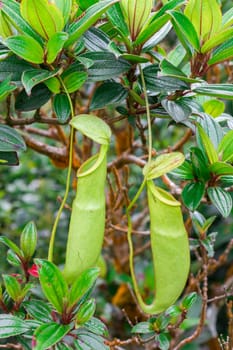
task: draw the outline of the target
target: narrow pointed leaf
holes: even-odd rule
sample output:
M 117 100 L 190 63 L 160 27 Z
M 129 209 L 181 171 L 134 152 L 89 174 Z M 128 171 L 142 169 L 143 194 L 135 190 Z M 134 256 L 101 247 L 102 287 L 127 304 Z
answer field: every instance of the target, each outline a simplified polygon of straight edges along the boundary
M 46 62 L 49 64 L 53 63 L 56 58 L 58 54 L 62 49 L 65 43 L 68 38 L 68 34 L 64 32 L 56 32 L 50 37 L 47 43 L 47 49 Z
M 0 236 L 0 243 L 2 243 L 12 250 L 14 252 L 20 257 L 24 255 L 23 254 L 21 250 L 20 250 L 16 244 L 6 237 L 4 236 Z
M 233 93 L 232 84 L 194 84 L 192 87 L 192 91 L 196 92 L 197 94 L 210 96 L 219 97 L 217 98 L 233 99 Z
M 172 18 L 172 21 L 175 22 L 176 26 L 178 27 L 180 31 L 186 39 L 192 46 L 196 51 L 199 51 L 200 49 L 200 44 L 197 32 L 196 32 L 195 28 L 190 20 L 185 15 L 180 12 L 176 11 L 172 11 L 170 12 L 169 12 Z
M 218 176 L 231 175 L 233 176 L 233 166 L 224 162 L 216 162 L 210 166 L 209 170 L 213 173 Z
M 218 46 L 232 37 L 233 32 L 233 28 L 232 27 L 221 31 L 220 32 L 215 34 L 213 37 L 206 41 L 204 45 L 201 47 L 201 51 L 202 53 L 206 53 Z
M 226 41 L 221 45 L 213 52 L 212 56 L 208 61 L 208 65 L 212 65 L 215 64 L 231 59 L 233 56 L 233 38 L 230 38 L 230 39 Z
M 97 268 L 90 268 L 85 271 L 81 273 L 74 283 L 72 285 L 70 290 L 69 299 L 69 306 L 71 307 L 76 304 L 85 293 L 92 287 L 96 280 L 99 274 L 99 269 Z
M 212 164 L 218 161 L 218 156 L 217 151 L 216 151 L 212 142 L 204 130 L 199 124 L 198 127 L 198 132 L 200 136 L 200 138 L 206 153 L 208 157 L 210 163 Z
M 219 144 L 218 149 L 218 151 L 220 154 L 221 159 L 225 162 L 233 162 L 233 130 L 231 130 L 224 136 Z
M 91 27 L 101 16 L 104 12 L 105 13 L 108 8 L 120 0 L 104 0 L 100 2 L 99 2 L 88 8 L 83 17 L 76 22 L 73 23 L 68 29 L 69 38 L 65 44 L 65 48 L 73 44 L 83 35 L 85 31 Z
M 128 37 L 129 33 L 128 27 L 127 26 L 123 15 L 122 10 L 119 3 L 116 3 L 108 9 L 107 14 L 108 17 L 111 22 L 123 36 L 124 37 Z

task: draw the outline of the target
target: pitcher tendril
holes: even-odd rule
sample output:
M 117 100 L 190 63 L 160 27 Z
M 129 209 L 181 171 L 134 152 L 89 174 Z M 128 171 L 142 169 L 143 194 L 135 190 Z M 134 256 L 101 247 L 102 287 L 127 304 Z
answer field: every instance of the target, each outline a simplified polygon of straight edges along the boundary
M 66 184 L 65 193 L 62 201 L 56 216 L 51 233 L 49 245 L 48 256 L 48 260 L 52 262 L 53 260 L 53 255 L 55 239 L 58 224 L 63 210 L 67 200 L 69 192 L 71 177 L 72 168 L 73 154 L 74 129 L 71 124 L 70 128 L 69 147 L 69 158 L 67 175 L 66 180 Z M 59 76 L 58 78 L 67 96 L 69 102 L 71 114 L 71 120 L 74 116 L 74 111 L 72 101 L 69 93 L 67 90 L 65 85 L 63 81 Z

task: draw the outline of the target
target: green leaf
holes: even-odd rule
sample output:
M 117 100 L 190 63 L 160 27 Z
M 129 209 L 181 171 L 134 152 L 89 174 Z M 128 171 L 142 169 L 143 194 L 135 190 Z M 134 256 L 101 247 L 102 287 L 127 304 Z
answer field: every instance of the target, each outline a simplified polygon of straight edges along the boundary
M 48 261 L 39 259 L 35 259 L 36 264 L 39 268 L 39 278 L 41 285 L 41 287 L 46 297 L 56 309 L 60 313 L 62 313 L 65 300 L 67 297 L 68 292 L 68 288 L 67 284 L 64 279 L 60 270 L 52 263 Z
M 191 308 L 192 305 L 196 302 L 197 298 L 197 294 L 198 293 L 194 292 L 189 294 L 183 299 L 181 304 L 183 308 L 187 309 Z
M 82 350 L 86 349 L 89 350 L 109 350 L 109 345 L 108 347 L 105 343 L 105 339 L 97 335 L 88 332 L 84 329 L 82 328 L 81 327 L 77 333 L 77 339 L 74 343 L 78 345 L 77 349 Z
M 160 349 L 163 350 L 169 350 L 170 346 L 170 339 L 168 334 L 166 333 L 161 333 L 157 335 L 156 334 L 155 339 L 156 343 L 158 343 Z
M 80 274 L 76 280 L 72 285 L 70 290 L 69 299 L 68 297 L 69 303 L 69 307 L 73 307 L 88 290 L 92 287 L 96 280 L 99 274 L 99 269 L 97 268 L 89 268 Z
M 209 169 L 210 169 L 211 172 L 218 176 L 227 175 L 233 175 L 233 166 L 229 164 L 222 162 L 215 162 L 215 163 L 211 165 Z
M 134 43 L 135 46 L 140 45 L 144 43 L 148 40 L 156 33 L 169 21 L 170 17 L 167 12 L 174 9 L 181 7 L 184 3 L 184 1 L 182 0 L 171 0 L 165 5 L 161 7 L 159 11 L 158 11 L 153 15 L 151 17 L 149 23 L 147 23 L 138 36 L 135 42 Z
M 9 94 L 17 88 L 18 87 L 10 82 L 10 78 L 8 78 L 6 79 L 0 83 L 0 101 L 4 100 Z
M 231 212 L 232 208 L 232 199 L 230 194 L 221 188 L 219 187 L 209 187 L 207 190 L 208 195 L 210 199 L 213 204 L 219 211 L 223 217 L 228 217 Z
M 183 71 L 174 65 L 169 61 L 167 59 L 163 59 L 160 65 L 161 70 L 164 75 L 170 75 L 181 76 L 186 77 L 186 76 Z
M 2 243 L 12 250 L 12 251 L 16 253 L 17 256 L 22 257 L 23 257 L 23 253 L 22 252 L 15 243 L 11 241 L 11 240 L 4 236 L 0 236 L 0 243 Z
M 163 107 L 171 117 L 174 121 L 178 123 L 188 119 L 192 112 L 192 110 L 188 105 L 183 103 L 182 100 L 182 99 L 174 101 L 170 100 L 169 100 L 166 98 L 161 101 L 161 103 Z
M 147 334 L 153 332 L 153 330 L 151 326 L 150 322 L 140 322 L 138 323 L 134 326 L 133 327 L 131 330 L 132 333 L 145 334 Z
M 202 144 L 207 155 L 210 163 L 212 164 L 218 161 L 218 156 L 217 151 L 216 151 L 212 142 L 209 137 L 204 130 L 201 125 L 198 124 L 197 128 Z
M 87 10 L 82 17 L 82 18 L 77 21 L 72 23 L 69 27 L 68 30 L 69 38 L 66 42 L 65 45 L 66 48 L 71 45 L 75 43 L 92 25 L 96 23 L 96 22 L 102 15 L 102 14 L 106 12 L 108 8 L 120 0 L 104 0 L 102 1 L 97 3 L 87 9 Z
M 75 322 L 77 325 L 81 325 L 85 323 L 89 320 L 91 319 L 91 318 L 94 314 L 96 307 L 96 303 L 94 299 L 90 299 L 86 301 L 79 307 L 79 308 L 77 313 Z
M 21 262 L 18 256 L 10 249 L 9 249 L 7 253 L 7 259 L 8 263 L 12 265 L 13 266 L 19 267 L 21 264 Z
M 214 244 L 216 239 L 217 233 L 218 232 L 214 232 L 210 234 L 209 234 L 207 238 L 201 240 L 201 243 L 207 252 L 208 257 L 213 258 L 214 256 Z
M 213 144 L 215 149 L 217 149 L 220 142 L 223 137 L 223 132 L 222 128 L 216 120 L 209 115 L 205 113 L 200 113 L 200 117 L 197 119 L 199 124 L 200 124 L 208 136 L 211 140 Z M 199 144 L 199 140 L 197 137 L 197 141 Z
M 183 180 L 192 180 L 194 179 L 194 175 L 193 171 L 192 164 L 189 160 L 185 160 L 183 164 L 177 168 L 178 169 L 173 170 L 171 174 Z
M 35 225 L 34 222 L 31 221 L 25 226 L 22 233 L 21 232 L 20 241 L 20 247 L 23 252 L 24 256 L 26 260 L 30 260 L 30 259 L 33 255 L 35 251 L 37 243 L 37 230 Z
M 212 100 L 208 100 L 203 103 L 203 106 L 205 113 L 210 115 L 215 118 L 216 117 L 217 117 L 223 113 L 225 109 L 225 105 L 224 102 L 221 101 L 216 99 L 210 99 Z
M 15 151 L 23 150 L 24 151 L 26 150 L 26 146 L 24 141 L 21 135 L 14 129 L 6 125 L 0 124 L 0 151 L 8 152 Z
M 64 22 L 65 23 L 67 22 L 70 16 L 72 8 L 72 0 L 65 0 L 67 1 L 61 0 L 54 0 L 54 2 L 57 7 L 61 12 L 63 16 Z
M 134 42 L 134 46 L 136 46 L 144 44 L 146 42 L 157 32 L 169 21 L 170 17 L 168 14 L 163 14 L 162 16 L 156 19 L 145 26 L 141 31 L 137 38 Z
M 217 33 L 215 33 L 215 35 L 204 43 L 204 44 L 201 48 L 201 53 L 205 54 L 206 53 L 210 51 L 214 48 L 218 46 L 224 42 L 228 40 L 232 37 L 233 32 L 233 28 L 231 27 L 232 28 L 228 28 Z
M 44 350 L 49 348 L 60 341 L 71 329 L 71 325 L 66 325 L 60 324 L 53 322 L 45 324 L 44 324 L 37 328 L 34 334 L 36 345 L 33 349 L 36 350 Z
M 109 334 L 107 327 L 102 321 L 97 318 L 93 317 L 90 320 L 85 323 L 85 329 L 86 329 L 92 333 L 99 335 L 106 336 L 106 338 Z
M 58 71 L 58 69 L 54 70 L 55 71 L 50 71 L 42 69 L 31 69 L 23 72 L 22 77 L 22 83 L 24 87 L 27 94 L 30 95 L 31 93 L 32 88 L 42 82 L 56 75 Z
M 29 97 L 23 89 L 16 97 L 15 106 L 16 110 L 21 111 L 29 111 L 34 110 L 39 108 L 47 102 L 50 98 L 52 94 L 50 90 L 43 84 L 39 84 L 33 88 Z
M 212 37 L 215 33 L 219 31 L 221 27 L 222 15 L 219 5 L 216 0 L 190 0 L 187 4 L 184 13 L 190 20 L 192 22 L 201 41 L 205 41 L 207 38 Z
M 56 58 L 58 54 L 62 49 L 65 43 L 68 38 L 68 34 L 64 32 L 56 32 L 50 37 L 47 43 L 46 50 L 47 48 L 46 61 L 49 64 L 53 63 Z
M 8 314 L 1 314 L 0 317 L 0 337 L 1 339 L 18 335 L 28 332 L 30 329 L 29 325 L 27 325 L 25 321 L 18 317 Z
M 218 146 L 218 151 L 223 162 L 233 162 L 233 130 L 231 130 L 224 136 Z
M 110 141 L 111 134 L 111 130 L 109 126 L 101 119 L 93 115 L 84 114 L 80 114 L 72 119 L 70 123 L 71 126 L 78 130 L 86 136 L 99 143 L 102 144 L 108 145 Z
M 170 92 L 174 92 L 178 90 L 188 90 L 190 86 L 181 80 L 173 77 L 166 76 L 162 76 L 158 77 L 148 76 L 152 70 L 153 73 L 153 69 L 155 72 L 155 67 L 150 69 L 149 68 L 144 70 L 145 72 L 144 76 L 146 84 L 147 89 L 153 93 L 154 92 L 158 94 L 159 93 L 164 93 L 168 94 Z
M 56 5 L 50 2 L 42 0 L 22 0 L 20 6 L 20 11 L 23 18 L 29 23 L 31 27 L 45 39 L 48 40 L 54 33 L 62 31 L 64 24 L 64 20 L 61 11 L 56 6 Z
M 233 23 L 233 8 L 231 7 L 230 6 L 229 10 L 224 13 L 222 19 L 222 26 L 225 28 L 232 25 Z
M 196 92 L 197 94 L 210 96 L 214 96 L 219 98 L 232 99 L 233 99 L 233 92 L 232 85 L 230 84 L 194 84 L 192 87 L 192 91 Z
M 93 81 L 101 81 L 109 79 L 116 77 L 118 78 L 120 74 L 125 73 L 131 68 L 131 64 L 125 60 L 121 58 L 116 58 L 114 54 L 107 52 L 89 52 L 79 56 L 82 57 L 87 58 L 93 60 L 93 64 L 88 70 L 88 80 Z
M 53 321 L 52 314 L 52 309 L 50 305 L 41 300 L 37 300 L 31 299 L 28 301 L 24 301 L 23 304 L 22 304 L 28 314 L 33 318 L 39 321 L 44 323 Z
M 9 38 L 5 40 L 4 44 L 17 55 L 22 58 L 32 63 L 40 64 L 44 62 L 44 54 L 43 49 L 39 43 L 36 40 L 29 36 L 23 35 L 18 35 L 10 37 Z
M 83 37 L 85 44 L 86 48 L 90 51 L 109 51 L 110 47 L 109 49 L 110 40 L 108 36 L 101 30 L 98 28 L 93 27 L 84 33 Z
M 123 38 L 127 38 L 129 35 L 129 31 L 124 18 L 121 8 L 119 3 L 117 3 L 108 9 L 107 14 L 107 15 L 109 19 L 113 25 L 117 30 L 123 37 Z
M 159 177 L 171 171 L 179 166 L 183 163 L 185 159 L 183 154 L 179 152 L 170 152 L 172 153 L 163 154 L 159 156 L 154 160 L 149 163 L 146 164 L 143 170 L 143 174 L 147 180 L 151 180 Z
M 196 178 L 197 178 L 200 180 L 208 181 L 210 178 L 210 173 L 209 168 L 208 170 L 209 165 L 206 160 L 205 156 L 200 148 L 194 147 L 193 146 L 190 150 L 190 157 L 192 164 L 193 170 Z
M 227 60 L 231 59 L 233 56 L 233 38 L 230 38 L 230 39 L 226 41 L 221 45 L 213 52 L 212 57 L 207 61 L 208 65 L 211 65 L 226 61 Z
M 195 28 L 189 18 L 182 13 L 177 11 L 170 11 L 169 14 L 170 14 L 172 18 L 172 22 L 175 23 L 176 27 L 177 27 L 184 37 L 192 46 L 196 51 L 200 51 L 200 44 L 199 40 L 198 35 Z
M 11 82 L 21 82 L 21 77 L 22 73 L 26 70 L 32 69 L 33 68 L 28 62 L 24 61 L 16 56 L 12 55 L 3 60 L 0 60 L 0 81 L 2 81 L 10 77 Z
M 20 10 L 20 4 L 14 0 L 1 0 L 1 10 L 6 14 L 10 21 L 16 29 L 25 34 L 33 38 L 41 44 L 43 44 L 43 40 L 38 33 L 36 33 L 33 29 L 28 23 L 29 22 L 25 21 L 21 15 Z
M 205 192 L 205 184 L 202 182 L 194 182 L 187 184 L 184 188 L 182 192 L 182 198 L 185 205 L 192 211 L 193 211 L 198 207 Z
M 73 72 L 68 74 L 67 72 L 64 72 L 61 77 L 63 80 L 64 85 L 65 85 L 68 92 L 71 93 L 76 91 L 84 84 L 87 79 L 87 73 L 83 71 L 84 72 Z
M 128 92 L 120 83 L 112 82 L 105 82 L 96 89 L 93 95 L 90 106 L 90 110 L 93 110 L 102 108 L 110 104 L 114 104 L 120 102 L 126 98 L 128 94 Z
M 0 165 L 9 165 L 7 166 L 19 165 L 19 161 L 18 159 L 17 152 L 4 152 L 0 151 Z
M 16 301 L 20 298 L 21 292 L 21 287 L 16 277 L 14 277 L 10 275 L 3 275 L 3 279 L 6 289 L 7 292 L 11 298 L 15 301 Z
M 56 94 L 53 100 L 53 108 L 56 114 L 58 120 L 62 123 L 66 122 L 69 118 L 71 114 L 70 103 L 68 98 L 66 94 L 62 93 L 62 94 Z

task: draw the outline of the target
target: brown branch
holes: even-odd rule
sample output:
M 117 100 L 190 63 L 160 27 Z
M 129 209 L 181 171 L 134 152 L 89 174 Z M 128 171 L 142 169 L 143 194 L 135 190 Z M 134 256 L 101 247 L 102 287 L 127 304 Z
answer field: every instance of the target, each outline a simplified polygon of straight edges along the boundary
M 117 225 L 110 224 L 110 227 L 121 232 L 127 233 L 128 231 L 129 230 L 125 227 L 126 228 L 122 227 L 121 227 Z M 134 234 L 148 236 L 150 233 L 150 231 L 145 231 L 135 230 L 130 231 Z
M 170 148 L 170 152 L 180 150 L 183 146 L 190 138 L 192 135 L 192 130 L 190 129 L 188 129 L 185 134 L 175 145 Z
M 0 348 L 9 349 L 24 350 L 23 346 L 20 344 L 6 343 L 8 344 L 0 345 Z
M 137 165 L 142 168 L 143 167 L 145 166 L 146 162 L 140 158 L 137 157 L 133 155 L 125 154 L 123 153 L 122 155 L 115 160 L 108 164 L 108 171 L 110 171 L 112 167 L 119 168 L 120 168 L 127 164 L 133 164 Z
M 66 163 L 68 158 L 67 147 L 57 147 L 46 144 L 40 141 L 34 139 L 25 134 L 23 136 L 27 146 L 40 153 L 46 155 L 52 159 L 56 160 L 60 162 Z

